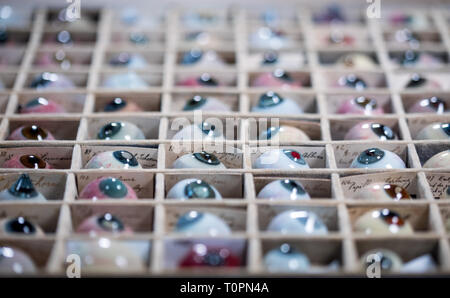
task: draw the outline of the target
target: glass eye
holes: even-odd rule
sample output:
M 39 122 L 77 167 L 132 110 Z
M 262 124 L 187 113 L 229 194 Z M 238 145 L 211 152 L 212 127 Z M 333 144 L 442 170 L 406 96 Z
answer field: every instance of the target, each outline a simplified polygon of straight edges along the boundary
M 201 162 L 211 165 L 219 165 L 220 163 L 220 162 L 216 156 L 212 154 L 202 151 L 203 152 L 193 154 L 194 157 Z
M 124 164 L 128 165 L 131 167 L 135 167 L 139 165 L 138 161 L 137 160 L 133 154 L 128 151 L 123 150 L 113 151 L 113 156 L 120 162 Z
M 117 56 L 110 60 L 110 64 L 114 66 L 125 66 L 129 64 L 131 59 L 131 55 L 128 53 L 124 52 L 117 55 Z
M 198 79 L 198 83 L 202 86 L 207 86 L 211 87 L 218 86 L 218 82 L 214 79 L 212 78 L 210 74 L 206 73 L 203 73 Z
M 276 149 L 265 152 L 256 159 L 253 165 L 254 168 L 259 169 L 292 169 L 309 168 L 309 166 L 303 158 L 300 153 L 294 150 L 288 149 L 284 149 L 276 150 Z
M 9 37 L 9 35 L 6 29 L 6 28 L 1 27 L 0 30 L 0 44 L 6 43 L 8 41 Z
M 293 180 L 287 179 L 277 180 L 270 183 L 263 187 L 256 197 L 261 198 L 281 200 L 309 200 L 310 198 L 309 194 L 308 194 L 300 183 Z
M 373 257 L 374 255 L 378 256 L 378 260 L 379 260 L 382 273 L 397 272 L 401 270 L 403 266 L 403 263 L 400 257 L 394 252 L 390 250 L 384 249 L 374 249 L 367 252 L 361 259 L 362 267 L 366 268 L 370 265 L 375 263 L 376 260 Z M 368 260 L 369 256 L 372 256 L 372 261 L 370 263 Z
M 273 51 L 268 51 L 263 54 L 263 62 L 261 62 L 265 65 L 270 65 L 274 64 L 278 62 L 278 56 L 277 52 Z
M 293 80 L 291 76 L 283 70 L 281 69 L 277 69 L 273 72 L 273 76 L 278 79 L 288 82 L 293 82 Z
M 371 148 L 362 152 L 351 164 L 351 168 L 384 168 L 391 169 L 406 168 L 405 164 L 399 156 L 394 153 L 387 150 L 383 150 L 378 148 Z
M 4 229 L 6 233 L 18 234 L 31 235 L 37 234 L 37 228 L 34 224 L 23 217 L 18 217 L 12 219 L 6 220 L 4 225 Z
M 377 135 L 380 139 L 381 140 L 391 140 L 395 139 L 395 135 L 391 128 L 387 126 L 377 123 L 372 123 L 371 125 L 371 129 L 375 135 Z
M 372 183 L 361 190 L 361 191 L 357 196 L 357 198 L 373 200 L 407 200 L 411 199 L 411 197 L 407 190 L 400 186 L 392 184 L 386 183 Z
M 355 230 L 367 234 L 381 235 L 396 234 L 402 234 L 409 235 L 413 233 L 413 230 L 410 224 L 399 215 L 395 212 L 388 209 L 383 209 L 379 210 L 373 210 L 368 212 L 364 214 L 356 220 L 355 225 Z
M 195 95 L 194 97 L 189 100 L 186 104 L 183 109 L 185 111 L 189 111 L 198 109 L 202 107 L 206 103 L 207 99 L 199 95 Z
M 375 99 L 368 98 L 364 96 L 359 96 L 354 99 L 354 102 L 362 108 L 366 110 L 375 110 L 377 107 L 377 103 Z
M 56 36 L 56 41 L 59 43 L 64 44 L 68 44 L 72 42 L 72 38 L 70 32 L 63 30 L 64 31 L 60 31 Z
M 7 275 L 15 274 L 19 275 L 22 274 L 31 274 L 36 273 L 36 266 L 33 261 L 25 252 L 20 249 L 12 247 L 4 246 L 0 246 L 0 272 L 3 274 L 9 274 Z
M 181 267 L 200 267 L 198 266 L 207 267 L 233 267 L 240 266 L 241 263 L 240 258 L 232 254 L 230 250 L 224 247 L 211 247 L 207 245 L 201 243 L 193 244 L 193 247 L 181 261 L 179 265 Z
M 310 140 L 309 136 L 299 129 L 295 127 L 284 125 L 278 127 L 271 127 L 265 131 L 261 133 L 258 139 L 261 140 L 269 140 L 281 142 L 290 142 L 294 140 L 297 141 L 308 141 Z
M 21 199 L 40 201 L 46 201 L 46 198 L 39 192 L 35 188 L 28 174 L 21 174 L 17 181 L 9 188 L 4 190 L 0 194 L 0 201 L 5 200 L 5 201 L 12 200 L 23 200 Z
M 441 114 L 445 112 L 447 108 L 446 102 L 441 99 L 437 97 L 433 96 L 434 97 L 426 98 L 422 99 L 408 109 L 409 114 L 410 113 L 432 113 Z
M 122 222 L 116 217 L 109 213 L 105 213 L 97 218 L 97 222 L 98 226 L 102 228 L 104 230 L 110 232 L 119 232 L 124 230 L 124 226 Z
M 450 139 L 450 123 L 433 123 L 424 127 L 418 134 L 416 138 L 420 140 L 434 140 L 432 139 L 441 140 L 446 140 Z
M 44 88 L 51 84 L 52 83 L 56 82 L 58 79 L 58 74 L 47 72 L 43 72 L 35 77 L 32 81 L 30 85 L 31 88 L 36 88 L 36 89 L 40 88 Z
M 216 236 L 220 235 L 222 236 L 231 234 L 231 230 L 227 224 L 219 217 L 211 213 L 194 211 L 190 211 L 180 216 L 175 226 L 175 231 L 189 235 L 205 235 Z
M 104 111 L 107 112 L 114 112 L 122 109 L 126 107 L 127 103 L 124 99 L 117 97 L 116 97 L 104 107 Z
M 99 187 L 100 191 L 104 192 L 103 193 L 109 197 L 114 198 L 122 198 L 126 196 L 128 191 L 127 192 L 127 188 L 123 183 L 123 182 L 118 179 L 112 178 L 106 178 L 100 182 Z
M 419 58 L 419 54 L 417 52 L 410 50 L 406 51 L 405 51 L 402 57 L 401 63 L 406 66 L 409 65 L 416 63 Z
M 258 106 L 261 108 L 267 108 L 275 106 L 280 104 L 283 102 L 283 98 L 278 94 L 274 92 L 270 91 L 260 96 L 260 100 L 259 98 Z
M 272 219 L 267 227 L 267 231 L 278 232 L 284 234 L 300 234 L 319 235 L 323 235 L 328 234 L 328 228 L 318 216 L 314 213 L 309 211 L 301 210 L 288 210 L 279 214 Z
M 211 137 L 217 137 L 221 136 L 221 132 L 220 132 L 216 130 L 216 126 L 207 122 L 202 122 L 201 127 L 200 127 L 203 133 L 208 136 Z
M 133 189 L 126 183 L 117 178 L 111 177 L 103 177 L 92 181 L 84 187 L 79 196 L 80 199 L 90 199 L 94 200 L 109 199 L 137 199 L 137 196 Z
M 427 79 L 422 77 L 420 74 L 415 73 L 415 74 L 412 75 L 410 80 L 406 86 L 406 88 L 415 88 L 424 86 L 427 82 Z
M 124 150 L 118 150 L 116 151 L 109 151 L 100 153 L 91 158 L 87 164 L 86 164 L 85 168 L 90 169 L 141 169 L 141 166 L 135 157 L 131 152 Z
M 284 243 L 277 248 L 271 250 L 266 254 L 264 258 L 264 262 L 266 269 L 270 272 L 303 272 L 307 271 L 310 267 L 310 263 L 308 257 L 302 253 L 299 252 L 288 244 Z
M 134 140 L 145 139 L 143 132 L 134 124 L 127 122 L 124 121 L 120 122 L 112 122 L 107 124 L 102 127 L 97 135 L 98 139 L 107 140 Z
M 224 164 L 220 162 L 220 160 L 213 154 L 204 151 L 196 153 L 183 155 L 174 162 L 172 168 L 195 168 L 224 169 L 226 168 Z
M 45 161 L 44 161 L 39 157 L 35 155 L 24 155 L 20 157 L 20 161 L 25 167 L 29 168 L 38 169 L 42 169 L 46 168 L 47 165 Z
M 434 155 L 430 158 L 423 164 L 423 168 L 438 168 L 442 167 L 445 168 L 449 168 L 450 166 L 450 148 L 449 150 L 445 150 Z
M 303 158 L 300 153 L 294 150 L 288 149 L 283 149 L 283 153 L 291 160 L 303 166 L 304 166 L 307 164 L 305 160 Z
M 149 41 L 148 37 L 144 34 L 143 33 L 139 33 L 133 32 L 134 33 L 130 33 L 129 37 L 129 41 L 134 44 L 139 45 L 144 45 L 148 43 Z
M 23 136 L 27 139 L 32 140 L 44 140 L 47 138 L 48 134 L 48 132 L 44 129 L 36 125 L 33 125 L 29 126 L 23 127 L 21 131 Z
M 206 182 L 202 180 L 198 179 L 184 179 L 175 184 L 169 191 L 167 194 L 167 198 L 180 199 L 216 199 L 220 200 L 222 198 L 220 194 L 217 189 Z
M 198 62 L 202 57 L 203 53 L 202 51 L 197 49 L 194 49 L 189 51 L 183 55 L 181 63 L 184 64 L 194 64 Z
M 353 74 L 350 74 L 340 78 L 339 81 L 338 80 L 340 86 L 344 86 L 356 89 L 357 90 L 362 90 L 367 88 L 367 84 L 364 81 Z

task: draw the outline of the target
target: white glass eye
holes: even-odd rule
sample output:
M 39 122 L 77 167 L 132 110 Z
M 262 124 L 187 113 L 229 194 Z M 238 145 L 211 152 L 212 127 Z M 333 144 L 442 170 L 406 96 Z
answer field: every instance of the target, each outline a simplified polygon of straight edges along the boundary
M 196 110 L 209 111 L 222 111 L 226 112 L 231 111 L 231 109 L 228 105 L 213 97 L 203 97 L 199 95 L 194 95 L 191 99 L 187 101 L 183 109 L 185 111 L 192 111 Z
M 28 274 L 32 274 L 37 272 L 36 266 L 31 258 L 24 252 L 20 249 L 12 247 L 4 246 L 0 246 L 0 274 L 13 275 Z
M 32 221 L 24 217 L 20 216 L 19 217 L 2 219 L 0 222 L 0 234 L 6 235 L 23 236 L 32 236 L 36 237 L 43 236 L 44 233 L 41 227 Z
M 266 269 L 270 272 L 303 272 L 307 271 L 310 267 L 310 263 L 308 257 L 302 253 L 298 252 L 288 244 L 284 243 L 278 248 L 272 249 L 266 254 L 264 258 L 264 262 Z
M 266 130 L 259 135 L 259 140 L 269 140 L 273 142 L 294 142 L 292 141 L 298 142 L 309 141 L 310 139 L 308 135 L 301 130 L 291 126 L 283 125 L 279 127 L 271 127 Z
M 367 55 L 363 54 L 351 54 L 340 57 L 336 63 L 347 68 L 372 69 L 377 66 L 376 65 L 373 60 L 372 58 Z
M 197 235 L 222 236 L 231 234 L 231 229 L 224 220 L 217 216 L 211 213 L 194 211 L 192 210 L 180 216 L 178 220 L 174 229 L 176 233 L 177 232 L 182 233 L 188 235 Z
M 400 215 L 395 212 L 388 209 L 382 209 L 380 210 L 374 210 L 367 212 L 361 216 L 357 219 L 354 225 L 356 231 L 372 235 L 387 235 L 391 234 L 402 235 L 409 235 L 413 234 L 413 229 L 408 221 L 405 221 Z
M 102 87 L 108 88 L 133 89 L 145 88 L 149 87 L 148 83 L 137 74 L 133 72 L 114 74 L 107 76 L 103 82 Z
M 280 200 L 309 200 L 310 198 L 309 194 L 305 190 L 303 186 L 299 182 L 292 180 L 288 179 L 279 180 L 273 181 L 264 186 L 258 194 L 257 196 L 258 198 Z
M 266 231 L 274 232 L 278 232 L 284 234 L 316 235 L 323 235 L 328 234 L 328 228 L 318 216 L 314 213 L 309 211 L 301 210 L 289 210 L 281 213 L 274 217 L 269 224 Z
M 365 272 L 368 266 L 376 262 L 379 262 L 382 275 L 384 273 L 398 272 L 403 268 L 403 263 L 402 259 L 398 255 L 398 254 L 390 250 L 384 249 L 372 249 L 364 254 L 361 258 L 361 265 Z
M 188 67 L 203 68 L 220 67 L 227 66 L 225 62 L 217 53 L 217 52 L 212 50 L 204 51 L 200 49 L 192 49 L 185 53 L 182 58 L 181 64 Z
M 303 158 L 300 153 L 292 149 L 278 149 L 265 152 L 256 159 L 253 165 L 254 169 L 307 169 L 310 167 L 307 163 Z
M 374 200 L 396 200 L 394 201 L 403 200 L 407 200 L 412 199 L 408 192 L 404 188 L 397 185 L 385 183 L 372 183 L 361 190 L 355 197 L 359 199 Z
M 186 179 L 178 182 L 171 188 L 167 194 L 167 198 L 178 199 L 214 199 L 218 200 L 222 199 L 222 197 L 215 187 L 202 180 L 198 179 Z
M 203 151 L 197 153 L 187 154 L 180 157 L 173 163 L 172 167 L 177 169 L 188 168 L 216 169 L 226 169 L 222 162 L 213 154 Z
M 252 108 L 252 112 L 258 113 L 271 114 L 304 114 L 303 110 L 296 102 L 291 99 L 287 98 L 283 98 L 278 94 L 274 92 L 270 91 L 260 96 L 259 100 L 257 105 Z
M 144 133 L 134 124 L 124 121 L 119 122 L 112 122 L 105 125 L 101 128 L 97 136 L 98 139 L 103 140 L 140 140 L 145 139 Z
M 418 134 L 416 138 L 420 140 L 449 140 L 450 138 L 450 123 L 434 123 L 429 125 L 428 125 L 421 130 Z
M 215 125 L 203 121 L 200 125 L 196 124 L 190 125 L 182 129 L 175 134 L 172 139 L 175 140 L 214 140 L 223 141 L 224 137 L 221 131 L 219 131 Z
M 142 169 L 141 165 L 140 165 L 135 157 L 131 152 L 124 150 L 119 150 L 115 151 L 108 151 L 100 153 L 91 158 L 84 168 L 88 169 Z
M 343 140 L 393 140 L 397 139 L 396 135 L 391 128 L 385 125 L 368 121 L 364 121 L 366 122 L 361 122 L 352 127 L 345 136 Z
M 371 168 L 376 169 L 383 169 L 381 168 L 390 169 L 397 169 L 406 168 L 405 164 L 401 158 L 396 154 L 390 151 L 377 148 L 371 148 L 364 151 L 357 157 L 353 161 L 350 167 L 353 168 L 363 168 L 367 169 Z
M 13 201 L 11 200 L 17 201 L 21 200 L 32 201 L 46 201 L 46 199 L 40 192 L 36 190 L 28 174 L 22 174 L 18 179 L 11 187 L 0 192 L 0 201 Z
M 436 154 L 426 161 L 424 165 L 422 166 L 425 168 L 442 168 L 440 167 L 446 168 L 450 168 L 450 148 L 449 150 L 445 150 L 441 152 Z

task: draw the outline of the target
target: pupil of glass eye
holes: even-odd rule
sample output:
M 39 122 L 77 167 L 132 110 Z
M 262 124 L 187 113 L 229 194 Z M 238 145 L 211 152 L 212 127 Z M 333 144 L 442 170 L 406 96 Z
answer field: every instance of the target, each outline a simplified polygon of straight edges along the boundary
M 387 126 L 380 124 L 376 123 L 372 123 L 374 124 L 371 124 L 371 128 L 375 135 L 376 135 L 382 140 L 390 140 L 394 139 L 395 136 L 393 131 Z
M 186 226 L 190 225 L 196 222 L 201 220 L 204 215 L 203 213 L 195 211 L 191 211 L 182 215 L 177 222 L 176 227 L 178 228 L 182 228 Z
M 444 123 L 440 125 L 442 126 L 441 127 L 444 132 L 449 136 L 450 136 L 450 123 Z
M 304 165 L 306 164 L 306 162 L 302 157 L 300 153 L 294 150 L 288 150 L 284 149 L 283 152 L 288 158 L 299 164 Z
M 384 209 L 380 211 L 380 216 L 387 224 L 392 225 L 403 226 L 404 224 L 404 222 L 400 215 L 393 211 L 386 209 Z
M 113 232 L 122 231 L 124 230 L 124 226 L 122 222 L 119 219 L 112 215 L 108 213 L 107 213 L 98 218 L 97 221 L 98 224 L 103 230 Z
M 9 193 L 16 197 L 24 199 L 32 198 L 37 196 L 38 194 L 30 178 L 27 174 L 22 174 L 19 178 L 9 189 Z
M 202 151 L 203 152 L 193 154 L 194 157 L 201 162 L 211 165 L 219 165 L 220 163 L 220 162 L 216 156 L 212 154 Z
M 202 74 L 198 79 L 199 84 L 203 85 L 204 86 L 218 86 L 218 85 L 217 81 L 210 76 L 211 75 L 204 73 L 206 74 Z
M 278 94 L 270 91 L 260 96 L 259 103 L 258 102 L 259 107 L 264 108 L 266 108 L 278 105 L 282 103 L 283 102 L 283 98 Z
M 182 62 L 182 64 L 193 64 L 199 61 L 201 58 L 203 54 L 204 53 L 200 50 L 191 50 L 183 55 Z
M 48 100 L 42 97 L 38 97 L 33 99 L 26 104 L 26 107 L 32 107 L 42 105 L 48 105 Z
M 271 51 L 269 52 L 265 52 L 263 56 L 263 64 L 273 64 L 277 62 L 278 60 L 278 54 L 275 52 Z
M 44 168 L 46 167 L 46 163 L 40 157 L 33 155 L 24 155 L 20 157 L 20 161 L 25 167 L 30 168 L 36 169 L 40 168 Z
M 18 217 L 7 222 L 6 225 L 6 230 L 11 233 L 32 234 L 36 233 L 36 229 L 33 224 L 22 217 Z
M 361 154 L 360 154 L 357 161 L 363 164 L 371 164 L 376 162 L 380 160 L 384 157 L 385 153 L 381 150 L 377 148 L 373 148 L 366 150 Z
M 139 45 L 147 44 L 149 40 L 148 41 L 148 37 L 141 33 L 131 33 L 129 39 L 132 43 Z
M 377 105 L 376 101 L 373 99 L 368 98 L 363 96 L 361 96 L 354 99 L 354 100 L 356 103 L 357 104 L 363 108 L 363 109 L 370 110 L 376 109 Z
M 409 82 L 407 86 L 408 88 L 419 87 L 425 84 L 427 80 L 424 78 L 423 78 L 418 74 L 414 74 Z
M 114 178 L 106 178 L 99 183 L 99 189 L 106 195 L 111 198 L 122 198 L 126 196 L 128 192 L 127 188 L 126 187 L 123 183 L 123 182 L 118 179 Z
M 115 98 L 104 107 L 104 111 L 107 112 L 116 111 L 124 108 L 127 104 L 127 102 L 123 99 L 118 97 L 116 98 Z
M 278 69 L 273 72 L 273 76 L 284 81 L 291 82 L 293 81 L 292 77 L 284 71 L 280 69 Z
M 119 133 L 122 127 L 122 123 L 118 122 L 114 122 L 107 124 L 101 128 L 100 133 L 99 131 L 98 137 L 101 139 L 108 139 Z
M 215 198 L 215 193 L 211 186 L 207 183 L 201 180 L 197 180 L 190 183 L 185 186 L 185 196 L 190 199 L 192 198 L 197 199 L 208 199 Z
M 206 265 L 211 266 L 222 266 L 225 262 L 225 260 L 219 253 L 215 252 L 211 252 L 207 254 L 206 254 L 204 258 L 204 261 Z
M 410 197 L 406 190 L 403 188 L 399 186 L 391 184 L 387 184 L 389 185 L 385 185 L 384 188 L 385 192 L 393 199 L 395 200 L 410 199 Z
M 196 95 L 187 102 L 183 109 L 183 110 L 187 111 L 188 110 L 193 110 L 198 108 L 202 106 L 207 102 L 206 98 L 204 98 L 198 95 Z
M 138 165 L 138 161 L 137 160 L 133 154 L 127 151 L 123 150 L 118 150 L 120 151 L 115 151 L 113 152 L 113 156 L 120 162 L 124 164 L 128 164 L 130 166 L 134 167 Z
M 281 181 L 282 186 L 288 190 L 290 193 L 295 192 L 298 194 L 305 194 L 305 191 L 301 185 L 294 181 L 289 179 L 284 179 L 286 180 Z
M 30 126 L 24 127 L 21 132 L 24 137 L 31 140 L 42 140 L 46 139 L 48 134 L 47 133 L 45 130 L 36 125 L 32 125 Z

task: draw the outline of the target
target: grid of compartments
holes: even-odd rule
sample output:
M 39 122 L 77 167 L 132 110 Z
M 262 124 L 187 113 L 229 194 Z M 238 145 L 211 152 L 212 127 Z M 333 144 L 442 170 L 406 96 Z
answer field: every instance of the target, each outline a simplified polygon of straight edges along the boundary
M 382 247 L 392 249 L 407 261 L 429 252 L 438 266 L 437 274 L 450 272 L 450 203 L 438 199 L 450 184 L 450 172 L 443 168 L 422 168 L 423 163 L 432 155 L 450 147 L 450 141 L 423 141 L 414 139 L 420 128 L 435 121 L 448 121 L 450 114 L 435 115 L 411 114 L 404 111 L 414 100 L 437 92 L 430 89 L 402 89 L 399 82 L 416 70 L 397 66 L 394 61 L 396 53 L 403 49 L 392 40 L 394 29 L 381 21 L 357 17 L 341 29 L 353 33 L 358 42 L 350 47 L 326 45 L 325 40 L 330 30 L 330 26 L 314 24 L 311 11 L 303 10 L 287 13 L 279 27 L 293 42 L 281 52 L 304 53 L 306 65 L 286 70 L 305 84 L 303 88 L 281 89 L 269 88 L 294 99 L 304 108 L 305 113 L 280 118 L 280 122 L 303 128 L 312 141 L 283 143 L 281 148 L 296 148 L 304 155 L 312 169 L 294 171 L 253 169 L 252 162 L 260 153 L 256 148 L 271 145 L 258 143 L 255 136 L 256 122 L 265 116 L 250 111 L 265 87 L 249 87 L 256 76 L 270 68 L 253 66 L 251 56 L 262 50 L 249 47 L 249 35 L 261 25 L 257 13 L 235 9 L 228 15 L 217 13 L 223 20 L 206 30 L 215 41 L 209 44 L 229 65 L 220 69 L 191 69 L 179 64 L 182 53 L 191 48 L 188 37 L 199 29 L 189 27 L 181 11 L 171 10 L 152 27 L 140 30 L 141 35 L 150 40 L 149 46 L 137 46 L 127 42 L 131 29 L 117 24 L 117 15 L 111 10 L 88 12 L 94 26 L 79 31 L 68 28 L 76 42 L 66 52 L 76 63 L 66 70 L 61 64 L 52 68 L 39 66 L 39 57 L 62 48 L 50 42 L 61 29 L 52 24 L 53 10 L 39 10 L 34 15 L 32 26 L 13 32 L 19 46 L 8 66 L 0 70 L 0 75 L 7 88 L 1 92 L 0 164 L 13 154 L 28 152 L 39 154 L 54 165 L 56 169 L 28 171 L 35 185 L 50 201 L 42 203 L 0 203 L 1 217 L 23 215 L 36 221 L 46 233 L 39 238 L 0 236 L 0 243 L 20 247 L 30 254 L 44 274 L 65 274 L 64 260 L 74 243 L 93 239 L 73 232 L 83 219 L 103 209 L 116 214 L 135 231 L 134 235 L 114 237 L 120 241 L 137 243 L 148 267 L 141 275 L 188 274 L 193 272 L 177 269 L 170 252 L 198 242 L 228 243 L 245 261 L 238 270 L 195 271 L 201 274 L 268 274 L 262 263 L 263 255 L 277 245 L 287 242 L 303 251 L 315 265 L 324 266 L 335 260 L 338 265 L 335 271 L 317 271 L 319 275 L 363 274 L 358 260 L 368 249 Z M 205 117 L 234 118 L 234 134 L 227 137 L 226 146 L 233 149 L 226 153 L 216 153 L 228 168 L 222 171 L 180 170 L 170 168 L 173 161 L 182 154 L 203 148 L 201 143 L 192 142 L 191 147 L 177 153 L 171 138 L 175 134 L 172 124 L 177 117 L 193 117 L 193 113 L 182 111 L 183 103 L 194 94 L 211 94 L 231 105 L 233 111 L 225 114 L 204 113 Z M 142 129 L 147 139 L 126 141 L 101 141 L 94 139 L 98 129 L 112 118 L 101 110 L 114 95 L 133 99 L 144 108 L 144 112 L 115 114 L 113 118 L 129 121 Z M 411 221 L 416 232 L 411 236 L 374 237 L 356 233 L 353 228 L 356 218 L 368 209 L 388 207 Z M 330 232 L 324 236 L 288 236 L 265 231 L 269 222 L 279 211 L 300 208 L 314 211 L 322 217 Z M 102 88 L 102 82 L 108 74 L 128 71 L 107 64 L 111 56 L 122 51 L 142 53 L 152 65 L 136 72 L 153 87 L 131 90 Z M 232 236 L 213 238 L 191 238 L 172 232 L 175 221 L 181 213 L 190 210 L 203 210 L 218 215 L 231 226 Z M 139 200 L 130 202 L 77 200 L 78 193 L 89 181 L 102 176 L 114 176 L 128 182 L 137 193 Z M 184 178 L 201 178 L 215 186 L 225 199 L 221 201 L 172 201 L 164 198 L 172 185 Z M 353 193 L 369 181 L 395 181 L 406 188 L 417 199 L 409 202 L 360 201 L 351 199 Z M 427 38 L 418 51 L 436 52 L 446 58 L 450 52 L 450 15 L 436 10 L 425 12 L 434 26 L 428 30 L 417 32 Z M 393 151 L 403 159 L 407 166 L 404 170 L 362 170 L 349 168 L 351 161 L 361 150 L 375 146 Z M 125 149 L 136 154 L 144 169 L 126 171 L 88 170 L 83 167 L 93 155 L 112 148 Z M 281 177 L 300 180 L 314 199 L 307 201 L 275 201 L 256 199 L 256 194 L 265 184 Z M 372 142 L 343 140 L 343 133 L 362 118 L 375 119 L 394 128 L 400 140 Z M 388 112 L 384 115 L 360 117 L 336 114 L 336 110 L 344 95 L 364 94 L 378 98 Z M 37 95 L 44 95 L 63 103 L 68 112 L 56 116 L 22 115 L 17 112 L 18 106 Z M 27 88 L 34 75 L 44 71 L 64 73 L 78 85 L 71 91 L 40 91 Z M 53 133 L 58 141 L 6 141 L 9 132 L 26 123 L 38 123 Z M 332 64 L 341 56 L 356 51 L 367 53 L 377 61 L 376 70 L 349 70 Z M 199 74 L 210 71 L 225 86 L 191 88 L 177 85 L 187 75 Z M 369 82 L 370 88 L 363 92 L 343 90 L 332 85 L 344 73 L 355 73 Z M 1 189 L 11 184 L 23 170 L 1 168 Z M 447 63 L 440 69 L 424 69 L 429 75 L 447 76 L 449 68 Z M 450 104 L 449 85 L 437 93 Z

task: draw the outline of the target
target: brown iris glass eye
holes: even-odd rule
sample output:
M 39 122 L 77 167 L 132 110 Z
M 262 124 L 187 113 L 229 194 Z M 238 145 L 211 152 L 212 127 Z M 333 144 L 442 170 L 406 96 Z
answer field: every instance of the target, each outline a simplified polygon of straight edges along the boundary
M 22 135 L 26 138 L 32 140 L 43 140 L 47 138 L 48 134 L 45 130 L 40 127 L 36 125 L 30 125 L 32 126 L 27 126 L 22 129 Z
M 20 161 L 24 166 L 28 168 L 32 168 L 36 169 L 39 168 L 41 169 L 46 168 L 46 162 L 39 157 L 40 156 L 32 155 L 24 155 L 20 157 Z

